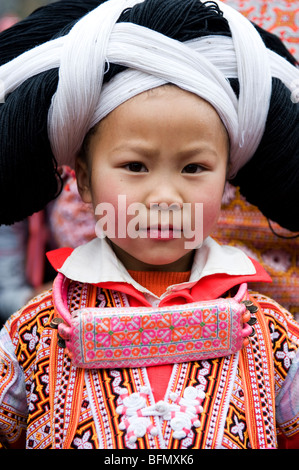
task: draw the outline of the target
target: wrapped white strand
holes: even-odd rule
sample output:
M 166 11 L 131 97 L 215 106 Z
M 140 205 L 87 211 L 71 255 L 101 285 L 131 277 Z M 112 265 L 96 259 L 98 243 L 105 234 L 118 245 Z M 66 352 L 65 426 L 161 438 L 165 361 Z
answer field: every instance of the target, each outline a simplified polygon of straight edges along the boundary
M 225 36 L 216 35 L 216 36 L 210 35 L 212 36 L 197 38 L 183 43 L 196 52 L 200 53 L 218 69 L 222 72 L 225 77 L 234 78 L 238 77 L 237 65 L 235 53 L 233 45 L 232 38 Z
M 228 5 L 218 0 L 216 1 L 224 16 L 228 21 L 232 35 L 238 68 L 238 75 L 240 87 L 239 100 L 239 144 L 242 148 L 246 139 L 249 154 L 253 155 L 257 148 L 264 132 L 270 101 L 272 86 L 270 67 L 267 53 L 267 49 L 259 34 L 252 24 L 241 14 Z M 246 161 L 241 154 L 242 161 L 239 162 L 243 167 Z
M 189 47 L 203 55 L 228 78 L 238 78 L 238 73 L 236 56 L 232 40 L 232 38 L 223 36 L 210 36 L 192 40 L 185 43 Z M 267 49 L 267 53 L 271 72 L 271 77 L 281 80 L 288 89 L 292 91 L 295 83 L 299 84 L 299 67 L 292 64 L 283 57 L 270 49 Z
M 107 50 L 107 59 L 111 62 L 116 63 L 130 67 L 131 64 L 136 69 L 140 68 L 142 71 L 160 76 L 163 72 L 163 66 L 162 61 L 166 59 L 169 61 L 174 61 L 176 65 L 177 73 L 181 74 L 182 81 L 185 77 L 184 73 L 186 65 L 190 65 L 196 72 L 200 72 L 204 77 L 222 86 L 235 105 L 237 102 L 235 96 L 224 77 L 222 72 L 215 68 L 209 59 L 205 54 L 201 54 L 201 47 L 194 51 L 188 42 L 183 43 L 167 37 L 160 33 L 138 25 L 127 23 L 117 23 L 112 30 Z M 150 63 L 155 59 L 155 61 L 150 68 Z
M 48 117 L 49 127 L 49 137 L 54 155 L 61 162 L 60 156 L 64 157 L 69 155 L 69 141 L 82 139 L 88 129 L 88 121 L 99 99 L 105 66 L 106 50 L 112 28 L 124 9 L 132 6 L 141 1 L 137 0 L 109 0 L 90 12 L 77 22 L 66 37 L 65 43 L 61 55 L 61 62 L 59 72 L 59 85 L 53 98 Z M 57 130 L 63 138 L 58 139 Z
M 236 142 L 234 142 L 234 131 L 238 126 L 237 116 L 236 111 L 228 99 L 225 100 L 225 93 L 219 94 L 219 90 L 215 89 L 215 85 L 206 90 L 209 83 L 207 80 L 204 88 L 197 89 L 193 84 L 194 75 L 190 77 L 190 81 L 180 82 L 175 76 L 170 80 L 162 79 L 140 72 L 133 70 L 127 70 L 118 74 L 106 85 L 104 85 L 98 106 L 90 123 L 92 127 L 111 112 L 115 108 L 129 99 L 143 92 L 170 82 L 185 90 L 189 91 L 196 94 L 212 104 L 218 112 L 224 123 L 230 136 L 231 143 L 236 147 Z M 217 102 L 217 91 L 219 99 Z
M 4 102 L 7 95 L 13 91 L 25 81 L 30 78 L 38 74 L 60 66 L 60 56 L 65 40 L 64 36 L 53 40 L 49 41 L 22 54 L 0 67 L 0 80 L 3 85 L 0 94 L 0 101 Z
M 271 72 L 272 76 L 280 79 L 289 90 L 292 90 L 292 83 L 299 80 L 299 66 L 294 66 L 283 58 L 283 57 L 277 54 L 273 51 L 269 50 L 268 53 L 271 66 Z
M 226 78 L 238 78 L 238 73 L 236 56 L 232 40 L 232 38 L 223 36 L 214 36 L 210 36 L 196 39 L 183 43 L 194 50 L 200 53 L 216 67 L 220 69 Z M 266 49 L 270 66 L 271 76 L 280 79 L 288 89 L 292 90 L 292 82 L 299 79 L 299 67 L 292 64 L 283 57 L 271 50 Z
M 131 69 L 127 69 L 126 71 L 118 74 L 110 80 L 108 84 L 104 84 L 98 105 L 90 122 L 90 127 L 94 126 L 118 106 L 133 97 L 140 93 L 165 84 L 167 82 L 161 78 L 152 76 L 142 72 Z M 225 77 L 233 78 L 237 78 L 237 71 L 234 51 L 231 38 L 220 36 L 211 36 L 197 39 L 183 43 L 190 49 L 201 54 L 216 67 L 222 72 Z
M 108 84 L 103 84 L 102 91 L 99 102 L 90 121 L 90 127 L 93 127 L 117 107 L 129 99 L 144 91 L 146 91 L 166 84 L 165 80 L 157 77 L 149 76 L 148 74 L 130 69 L 126 70 L 126 71 L 119 73 L 110 80 Z

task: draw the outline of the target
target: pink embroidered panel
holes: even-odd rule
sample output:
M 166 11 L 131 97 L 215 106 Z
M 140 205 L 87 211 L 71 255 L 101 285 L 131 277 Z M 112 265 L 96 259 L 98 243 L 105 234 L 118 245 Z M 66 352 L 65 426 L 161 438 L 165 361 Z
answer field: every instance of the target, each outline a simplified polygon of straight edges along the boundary
M 233 299 L 219 299 L 213 302 L 203 302 L 180 306 L 166 307 L 157 309 L 145 307 L 101 309 L 97 308 L 87 308 L 79 310 L 73 319 L 69 337 L 66 341 L 66 345 L 72 356 L 73 364 L 79 367 L 97 368 L 138 367 L 161 364 L 190 361 L 223 356 L 234 353 L 242 348 L 246 331 L 243 327 L 242 316 L 246 308 L 244 304 L 237 302 Z

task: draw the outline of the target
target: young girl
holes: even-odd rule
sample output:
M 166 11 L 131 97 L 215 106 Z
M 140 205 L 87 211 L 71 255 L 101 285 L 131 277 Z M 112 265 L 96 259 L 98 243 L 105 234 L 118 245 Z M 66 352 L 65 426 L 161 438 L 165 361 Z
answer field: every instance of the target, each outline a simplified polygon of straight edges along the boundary
M 299 229 L 289 197 L 298 200 L 298 166 L 296 162 L 294 126 L 298 115 L 296 92 L 297 69 L 279 54 L 287 56 L 285 49 L 220 1 L 204 3 L 187 0 L 146 0 L 142 3 L 110 0 L 96 7 L 101 2 L 57 2 L 18 26 L 20 37 L 39 20 L 33 49 L 20 42 L 17 57 L 0 68 L 0 75 L 5 83 L 2 118 L 6 120 L 10 140 L 14 131 L 19 138 L 11 143 L 19 149 L 15 173 L 21 186 L 27 166 L 38 179 L 31 186 L 26 179 L 21 187 L 22 201 L 10 191 L 9 207 L 1 211 L 2 223 L 10 223 L 38 209 L 37 194 L 42 204 L 57 193 L 56 163 L 75 166 L 81 200 L 94 206 L 97 238 L 75 250 L 64 248 L 47 254 L 58 275 L 51 290 L 35 298 L 7 322 L 1 333 L 0 427 L 3 448 L 84 448 L 131 449 L 270 448 L 299 446 L 298 367 L 299 327 L 290 314 L 271 299 L 249 291 L 248 283 L 271 281 L 262 267 L 236 248 L 218 245 L 209 235 L 217 223 L 225 181 L 229 177 L 272 219 L 292 230 Z M 2 162 L 9 182 L 12 163 L 7 158 L 10 148 L 5 138 Z M 79 18 L 88 9 L 92 10 L 74 25 L 69 26 L 71 4 Z M 40 28 L 44 21 L 46 38 L 51 25 L 54 39 L 42 44 Z M 12 126 L 13 109 L 23 103 L 17 125 Z M 61 30 L 62 16 L 66 15 L 63 32 L 53 31 L 57 22 Z M 279 52 L 267 49 L 259 34 Z M 24 136 L 25 123 L 31 130 Z

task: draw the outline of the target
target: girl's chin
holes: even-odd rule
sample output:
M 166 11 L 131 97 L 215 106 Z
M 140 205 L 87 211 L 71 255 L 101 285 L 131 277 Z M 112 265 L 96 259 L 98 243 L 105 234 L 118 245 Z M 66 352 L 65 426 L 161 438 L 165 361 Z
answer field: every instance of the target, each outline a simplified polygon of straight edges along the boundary
M 164 242 L 162 242 L 164 249 L 162 250 L 148 249 L 145 253 L 145 248 L 142 250 L 129 252 L 112 242 L 112 246 L 114 251 L 120 260 L 128 270 L 136 270 L 144 271 L 148 270 L 171 271 L 187 271 L 191 269 L 193 257 L 193 251 L 179 250 L 176 256 L 173 251 L 173 250 L 167 255 Z

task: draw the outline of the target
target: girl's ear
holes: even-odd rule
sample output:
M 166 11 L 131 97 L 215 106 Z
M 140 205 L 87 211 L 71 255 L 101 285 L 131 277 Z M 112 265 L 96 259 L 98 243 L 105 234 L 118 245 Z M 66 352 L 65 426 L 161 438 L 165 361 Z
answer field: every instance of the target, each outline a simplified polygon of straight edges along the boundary
M 75 166 L 75 170 L 77 182 L 78 191 L 84 203 L 91 203 L 92 201 L 92 197 L 90 187 L 90 179 L 89 175 L 88 166 L 86 162 L 82 158 L 78 157 L 79 158 L 76 158 Z

